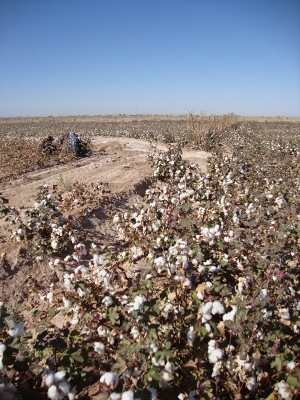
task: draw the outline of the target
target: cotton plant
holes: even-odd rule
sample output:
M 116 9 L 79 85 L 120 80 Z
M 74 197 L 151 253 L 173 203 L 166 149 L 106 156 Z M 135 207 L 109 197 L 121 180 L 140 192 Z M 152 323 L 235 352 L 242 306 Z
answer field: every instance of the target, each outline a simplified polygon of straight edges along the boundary
M 297 394 L 297 378 L 299 371 L 299 360 L 295 338 L 299 331 L 299 278 L 296 272 L 299 265 L 299 241 L 297 197 L 299 193 L 299 179 L 296 173 L 298 155 L 292 151 L 292 168 L 287 165 L 293 184 L 286 191 L 283 170 L 275 171 L 272 164 L 253 162 L 246 151 L 253 152 L 255 148 L 240 131 L 233 134 L 233 153 L 231 157 L 214 156 L 209 163 L 207 173 L 203 174 L 185 163 L 173 151 L 153 154 L 152 165 L 160 180 L 148 189 L 142 205 L 111 216 L 122 241 L 122 249 L 103 251 L 94 243 L 89 250 L 82 241 L 74 243 L 74 251 L 64 259 L 52 261 L 51 268 L 62 270 L 59 281 L 53 291 L 53 301 L 46 304 L 63 312 L 67 322 L 63 329 L 77 349 L 78 370 L 85 357 L 102 387 L 111 398 L 129 399 L 136 395 L 136 387 L 145 392 L 153 385 L 161 397 L 167 389 L 182 392 L 181 398 L 216 397 L 239 394 L 247 398 L 274 396 L 281 398 L 290 398 Z M 60 395 L 59 381 L 52 385 L 53 395 Z M 132 266 L 131 274 L 124 270 L 124 265 Z M 146 271 L 138 269 L 140 263 L 147 266 Z M 190 388 L 184 394 L 182 388 Z

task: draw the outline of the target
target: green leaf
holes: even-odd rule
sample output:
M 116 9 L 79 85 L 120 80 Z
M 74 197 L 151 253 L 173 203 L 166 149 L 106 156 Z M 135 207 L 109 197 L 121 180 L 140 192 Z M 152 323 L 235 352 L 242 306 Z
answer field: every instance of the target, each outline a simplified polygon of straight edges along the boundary
M 33 375 L 37 376 L 41 374 L 43 370 L 43 368 L 38 365 L 31 365 L 30 367 L 29 365 L 29 370 Z
M 300 383 L 299 379 L 298 379 L 295 377 L 291 375 L 289 377 L 288 375 L 286 382 L 291 386 L 295 388 L 300 388 Z
M 157 372 L 157 368 L 153 367 L 152 367 L 149 372 L 148 375 L 152 378 L 157 381 L 160 381 L 161 379 L 161 375 Z
M 84 361 L 84 359 L 82 355 L 77 352 L 73 353 L 72 353 L 70 357 L 73 362 L 78 363 L 83 363 Z
M 87 322 L 92 320 L 93 318 L 93 316 L 89 313 L 85 313 L 82 318 Z
M 280 372 L 282 369 L 282 362 L 280 357 L 276 357 L 274 361 L 271 363 L 271 367 L 276 369 L 277 372 Z
M 119 324 L 120 322 L 118 311 L 118 307 L 116 306 L 114 307 L 109 308 L 108 314 L 109 322 L 112 324 Z

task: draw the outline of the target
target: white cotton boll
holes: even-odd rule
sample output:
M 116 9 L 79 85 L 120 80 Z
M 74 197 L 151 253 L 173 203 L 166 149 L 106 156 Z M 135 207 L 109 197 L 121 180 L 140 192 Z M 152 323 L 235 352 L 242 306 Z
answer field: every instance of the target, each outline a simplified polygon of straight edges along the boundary
M 81 273 L 84 277 L 85 276 L 88 274 L 89 270 L 85 267 L 82 265 L 78 266 L 76 269 L 75 267 L 74 273 L 77 274 Z
M 162 239 L 163 238 L 159 237 L 156 239 L 156 243 L 158 247 L 161 247 L 162 243 Z
M 50 371 L 46 377 L 45 382 L 45 384 L 49 387 L 53 385 L 54 383 L 54 372 Z
M 21 336 L 24 326 L 25 325 L 21 322 L 14 322 L 14 326 L 10 329 L 8 330 L 8 334 L 12 337 L 17 337 Z
M 145 300 L 145 297 L 143 296 L 139 296 L 139 295 L 134 298 L 134 299 L 133 309 L 136 310 L 140 310 L 142 307 Z
M 263 340 L 265 336 L 264 336 L 263 332 L 259 331 L 258 330 L 256 336 L 258 340 Z
M 260 294 L 260 300 L 266 300 L 268 298 L 267 293 L 268 295 L 268 290 L 266 289 L 261 289 Z
M 83 297 L 88 298 L 90 294 L 88 290 L 85 287 L 81 288 L 79 287 L 77 290 L 78 293 L 80 297 Z
M 69 382 L 65 381 L 67 380 L 63 380 L 58 383 L 58 388 L 61 394 L 64 394 L 64 396 L 68 395 L 70 391 L 70 386 Z
M 94 345 L 94 351 L 98 353 L 100 355 L 104 355 L 105 353 L 105 345 L 103 343 L 99 342 L 95 342 Z
M 223 315 L 223 321 L 230 320 L 230 321 L 234 321 L 237 310 L 238 309 L 237 306 L 233 305 L 232 307 L 232 311 L 229 312 Z
M 58 247 L 58 243 L 57 240 L 52 240 L 51 242 L 51 246 L 55 251 Z
M 211 330 L 211 327 L 209 323 L 205 323 L 205 328 L 207 332 L 209 337 L 213 337 L 214 336 Z
M 159 383 L 159 387 L 162 389 L 169 387 L 169 383 L 168 383 L 171 379 L 170 375 L 166 372 L 163 372 L 163 376 L 160 382 Z
M 94 254 L 93 257 L 93 263 L 95 267 L 98 267 L 100 260 L 100 258 L 98 254 Z
M 290 318 L 289 309 L 287 308 L 282 308 L 278 310 L 278 316 L 281 318 L 279 319 L 285 320 L 289 320 Z
M 118 384 L 119 379 L 117 374 L 111 372 L 107 372 L 102 375 L 99 382 L 104 383 L 108 386 L 112 386 L 114 389 Z
M 102 303 L 104 306 L 108 308 L 109 307 L 113 304 L 113 299 L 109 296 L 107 296 L 103 298 Z
M 283 399 L 288 400 L 292 400 L 293 396 L 292 391 L 290 385 L 285 382 L 283 380 L 275 384 L 275 387 L 277 387 L 278 393 L 281 397 Z
M 202 313 L 205 314 L 210 314 L 213 307 L 213 303 L 212 302 L 208 302 L 203 306 L 202 311 Z
M 246 382 L 246 386 L 249 391 L 253 391 L 256 387 L 256 379 L 253 375 L 252 377 L 248 378 Z
M 108 337 L 109 332 L 108 331 L 107 329 L 100 326 L 97 328 L 97 332 L 100 337 Z
M 70 308 L 72 304 L 72 302 L 64 297 L 63 296 L 63 300 L 64 308 Z
M 221 349 L 217 348 L 213 349 L 209 352 L 209 362 L 214 364 L 215 363 L 221 360 L 223 356 L 223 351 Z
M 295 362 L 294 361 L 291 361 L 287 364 L 286 368 L 287 366 L 288 371 L 292 371 L 296 366 Z
M 166 263 L 165 259 L 163 257 L 159 257 L 154 260 L 154 265 L 155 263 L 156 267 L 161 269 L 161 268 L 165 267 Z
M 296 294 L 296 292 L 293 287 L 289 287 L 289 288 L 291 295 L 291 296 L 295 296 Z
M 63 394 L 60 394 L 58 388 L 57 389 L 56 385 L 51 385 L 53 386 L 50 386 L 47 393 L 48 397 L 52 400 L 62 400 L 64 396 Z
M 121 394 L 119 393 L 113 392 L 112 394 L 111 392 L 109 399 L 112 400 L 120 400 L 121 398 Z
M 140 333 L 137 327 L 135 325 L 131 330 L 131 332 L 130 332 L 134 340 L 138 339 L 138 338 L 140 334 Z
M 204 298 L 204 296 L 201 291 L 197 291 L 197 297 L 199 300 L 203 300 Z
M 206 314 L 203 314 L 202 319 L 201 317 L 201 322 L 204 323 L 205 323 L 210 320 L 212 319 L 212 314 L 208 314 L 210 313 Z
M 90 330 L 85 324 L 81 329 L 81 334 L 84 335 L 88 335 L 90 334 Z
M 184 255 L 183 257 L 182 255 L 182 267 L 183 269 L 187 269 L 188 265 L 188 256 Z
M 222 363 L 221 361 L 217 361 L 214 365 L 213 367 L 213 371 L 211 377 L 215 377 L 220 375 L 220 372 L 222 368 Z
M 113 218 L 113 222 L 114 224 L 118 224 L 120 220 L 120 219 L 119 215 L 116 214 Z
M 59 382 L 65 378 L 66 372 L 64 371 L 59 371 L 55 373 L 54 378 L 54 379 L 56 383 Z
M 194 331 L 194 327 L 192 326 L 191 325 L 187 333 L 187 340 L 189 345 L 193 345 L 193 343 L 196 337 L 196 333 Z
M 0 343 L 0 356 L 3 356 L 4 352 L 6 349 L 6 345 L 4 343 Z
M 72 325 L 77 325 L 79 323 L 79 319 L 77 315 L 74 315 L 71 321 L 70 321 Z
M 212 306 L 212 310 L 211 312 L 213 315 L 218 314 L 224 314 L 225 310 L 224 311 L 224 307 L 221 302 L 218 301 L 214 301 Z
M 217 343 L 216 340 L 213 339 L 209 341 L 208 344 L 208 353 L 209 353 L 214 349 L 217 347 Z
M 75 400 L 76 392 L 76 388 L 73 388 L 68 394 L 68 396 L 69 400 Z
M 0 356 L 0 373 L 4 373 L 3 374 L 5 373 L 6 369 L 2 361 L 3 356 Z M 1 389 L 0 392 L 1 394 Z
M 170 362 L 168 361 L 165 366 L 165 370 L 169 373 L 173 373 L 175 369 L 174 365 Z
M 53 292 L 48 292 L 50 293 L 47 293 L 46 297 L 51 305 L 52 301 L 53 303 L 53 296 L 54 298 Z
M 129 390 L 130 391 L 126 391 L 122 393 L 121 400 L 134 400 L 134 395 L 133 391 Z

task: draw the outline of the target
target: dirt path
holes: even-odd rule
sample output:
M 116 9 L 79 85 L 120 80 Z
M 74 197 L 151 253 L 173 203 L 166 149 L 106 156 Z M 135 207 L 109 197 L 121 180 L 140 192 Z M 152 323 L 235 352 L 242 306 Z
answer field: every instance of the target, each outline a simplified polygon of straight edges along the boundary
M 92 144 L 93 148 L 93 156 L 77 160 L 67 165 L 60 165 L 38 171 L 31 172 L 24 175 L 3 185 L 1 191 L 5 197 L 9 198 L 10 204 L 16 207 L 27 207 L 32 205 L 39 186 L 45 183 L 51 184 L 57 184 L 64 190 L 70 189 L 75 182 L 97 182 L 108 183 L 112 192 L 117 193 L 130 190 L 137 184 L 146 178 L 151 176 L 151 169 L 146 155 L 151 151 L 150 143 L 144 140 L 120 137 L 100 137 L 94 139 Z M 202 151 L 183 151 L 183 158 L 193 163 L 199 164 L 200 168 L 204 170 L 209 153 Z M 164 150 L 168 149 L 166 145 L 159 144 L 157 148 Z

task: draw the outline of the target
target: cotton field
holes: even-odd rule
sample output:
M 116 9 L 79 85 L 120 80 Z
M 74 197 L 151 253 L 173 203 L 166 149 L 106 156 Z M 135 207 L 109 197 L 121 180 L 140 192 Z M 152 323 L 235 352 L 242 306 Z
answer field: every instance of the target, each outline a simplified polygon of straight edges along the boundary
M 140 201 L 123 209 L 109 204 L 109 189 L 101 183 L 75 185 L 67 195 L 47 183 L 41 187 L 33 207 L 22 210 L 12 207 L 4 195 L 0 199 L 0 208 L 12 242 L 21 243 L 28 249 L 27 256 L 35 263 L 46 263 L 53 279 L 32 295 L 36 305 L 34 313 L 21 313 L 1 302 L 0 349 L 0 393 L 3 399 L 161 399 L 167 396 L 171 399 L 264 399 L 273 400 L 298 398 L 300 394 L 299 342 L 300 326 L 300 287 L 299 278 L 300 242 L 300 124 L 293 122 L 247 122 L 230 115 L 222 125 L 219 117 L 205 124 L 195 117 L 177 120 L 128 122 L 106 122 L 98 127 L 79 125 L 94 135 L 127 135 L 151 140 L 153 150 L 147 157 L 152 169 L 152 177 Z M 88 204 L 91 200 L 106 208 L 117 243 L 105 245 L 87 239 L 84 224 L 80 230 L 66 212 Z M 212 153 L 205 173 L 196 165 L 183 160 L 181 151 L 187 146 L 208 150 Z M 164 152 L 156 147 L 157 142 L 167 142 L 170 148 Z M 15 134 L 5 133 L 18 138 L 17 125 L 10 125 Z M 32 124 L 32 133 L 38 129 Z M 2 129 L 1 140 L 5 137 Z

